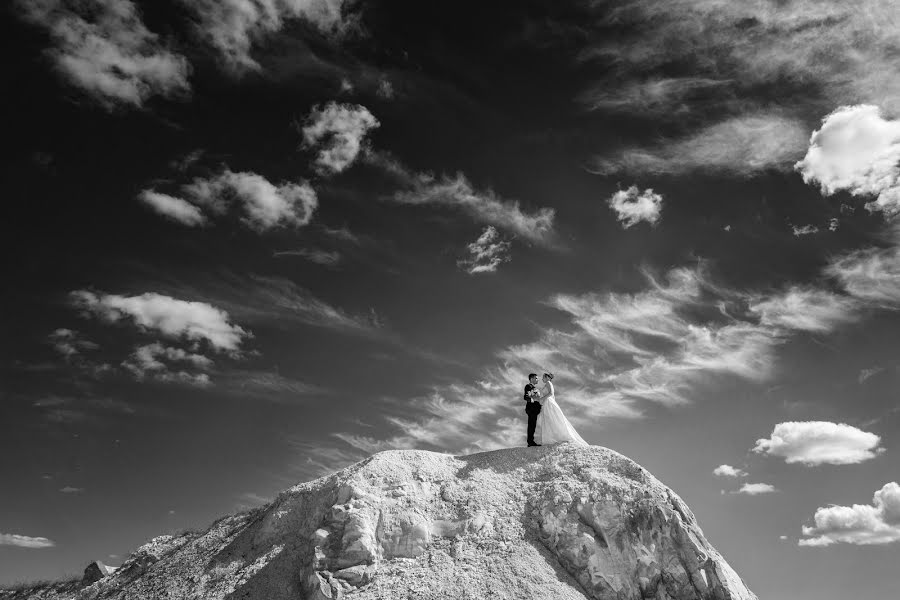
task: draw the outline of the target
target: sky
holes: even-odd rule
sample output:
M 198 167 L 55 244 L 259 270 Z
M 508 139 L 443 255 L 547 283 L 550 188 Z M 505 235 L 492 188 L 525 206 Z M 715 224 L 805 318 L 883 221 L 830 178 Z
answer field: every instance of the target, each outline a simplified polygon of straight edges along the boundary
M 2 33 L 11 42 L 4 102 L 2 247 L 6 283 L 0 291 L 0 584 L 77 574 L 93 559 L 115 564 L 155 535 L 205 527 L 221 515 L 263 504 L 281 490 L 394 447 L 464 454 L 526 444 L 521 390 L 529 372 L 553 372 L 559 404 L 585 439 L 630 456 L 686 500 L 710 540 L 761 599 L 786 600 L 893 597 L 900 549 L 900 347 L 900 14 L 892 1 L 748 0 L 626 0 L 421 3 L 341 0 L 39 0 L 16 0 L 3 10 Z

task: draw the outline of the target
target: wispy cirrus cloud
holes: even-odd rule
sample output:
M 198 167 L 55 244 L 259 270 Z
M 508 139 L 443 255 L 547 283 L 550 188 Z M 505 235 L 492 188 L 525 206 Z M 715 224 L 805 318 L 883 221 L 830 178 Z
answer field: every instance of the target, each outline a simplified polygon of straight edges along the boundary
M 156 213 L 189 227 L 207 225 L 208 219 L 199 207 L 183 199 L 147 189 L 142 191 L 138 196 L 139 200 L 150 208 Z
M 300 257 L 313 263 L 325 266 L 333 267 L 338 265 L 341 260 L 341 254 L 336 251 L 329 251 L 318 248 L 303 248 L 295 250 L 273 251 L 273 257 L 289 257 L 293 256 Z
M 190 72 L 190 65 L 185 57 L 170 50 L 161 42 L 158 35 L 148 30 L 135 3 L 129 0 L 91 0 L 84 2 L 69 0 L 17 0 L 14 5 L 24 19 L 42 27 L 49 33 L 53 46 L 46 51 L 60 74 L 86 94 L 109 109 L 122 104 L 141 108 L 151 96 L 176 96 L 189 92 L 188 76 Z
M 882 545 L 900 541 L 900 483 L 890 482 L 874 493 L 872 504 L 845 506 L 834 505 L 818 508 L 813 516 L 814 526 L 802 526 L 802 533 L 807 538 L 798 540 L 798 545 L 808 547 L 821 547 L 841 543 L 857 545 Z
M 220 174 L 207 178 L 196 178 L 190 183 L 182 186 L 182 191 L 186 199 L 161 193 L 151 189 L 143 190 L 138 196 L 139 200 L 160 215 L 190 227 L 207 225 L 210 221 L 210 215 L 221 217 L 231 212 L 237 213 L 241 222 L 250 229 L 260 233 L 276 228 L 291 227 L 297 228 L 309 224 L 318 206 L 317 193 L 307 181 L 273 183 L 264 177 L 253 172 L 233 172 L 225 168 Z
M 379 127 L 380 123 L 365 106 L 330 102 L 323 107 L 314 106 L 301 129 L 303 137 L 303 147 L 318 150 L 314 165 L 320 175 L 333 175 L 344 171 L 355 161 L 361 150 L 365 139 L 370 131 Z
M 546 206 L 530 213 L 522 208 L 518 201 L 501 198 L 491 190 L 481 191 L 475 190 L 464 174 L 458 172 L 454 177 L 448 176 L 436 177 L 432 174 L 415 172 L 390 154 L 371 150 L 364 153 L 363 159 L 368 164 L 379 169 L 401 184 L 402 188 L 389 197 L 396 202 L 409 205 L 432 205 L 453 208 L 462 212 L 477 222 L 490 225 L 533 243 L 550 248 L 558 247 L 559 243 L 554 228 L 555 210 Z
M 231 72 L 237 74 L 260 70 L 262 66 L 251 56 L 254 46 L 283 29 L 290 20 L 303 20 L 313 25 L 324 34 L 338 35 L 348 30 L 354 21 L 344 9 L 352 4 L 352 0 L 179 0 L 196 17 L 196 33 L 218 52 Z
M 855 464 L 873 459 L 885 451 L 880 445 L 881 440 L 879 436 L 846 424 L 823 421 L 805 421 L 803 422 L 784 422 L 776 425 L 769 438 L 758 439 L 753 449 L 756 453 L 770 456 L 783 457 L 788 464 L 800 463 L 809 466 L 815 466 L 825 464 L 840 465 Z
M 499 232 L 493 226 L 487 226 L 477 240 L 467 245 L 469 256 L 456 263 L 469 274 L 490 273 L 496 272 L 499 265 L 510 260 L 509 255 L 510 242 L 501 239 Z
M 794 161 L 801 156 L 807 144 L 808 132 L 803 123 L 795 119 L 774 115 L 757 114 L 736 116 L 708 126 L 686 137 L 664 141 L 648 146 L 639 146 L 621 149 L 611 154 L 595 157 L 590 169 L 601 176 L 619 173 L 661 175 L 679 175 L 695 171 L 720 172 L 741 176 L 751 176 L 766 169 L 789 170 Z
M 56 545 L 54 541 L 44 537 L 37 537 L 5 533 L 0 532 L 0 546 L 4 545 L 35 549 L 53 547 Z

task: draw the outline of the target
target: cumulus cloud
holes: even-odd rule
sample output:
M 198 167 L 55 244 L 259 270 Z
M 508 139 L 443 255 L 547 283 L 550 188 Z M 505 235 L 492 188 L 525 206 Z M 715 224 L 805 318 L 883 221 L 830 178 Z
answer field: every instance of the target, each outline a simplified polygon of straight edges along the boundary
M 360 152 L 363 143 L 370 130 L 380 127 L 380 123 L 365 106 L 330 102 L 323 107 L 317 106 L 313 108 L 302 129 L 303 147 L 317 149 L 318 153 L 314 163 L 316 170 L 323 175 L 332 175 L 344 171 L 355 161 Z
M 95 343 L 85 339 L 76 331 L 65 328 L 59 328 L 50 334 L 49 339 L 55 350 L 68 360 L 80 354 L 85 350 L 95 350 L 100 347 Z
M 731 492 L 734 494 L 750 495 L 752 496 L 764 494 L 773 493 L 778 490 L 770 484 L 764 483 L 744 483 L 737 491 Z
M 301 19 L 315 26 L 325 34 L 339 34 L 345 31 L 352 21 L 343 12 L 344 6 L 351 4 L 346 0 L 180 0 L 185 7 L 195 15 L 198 34 L 220 53 L 229 69 L 237 74 L 262 68 L 252 57 L 251 51 L 255 43 L 281 30 L 289 20 Z
M 824 118 L 820 129 L 814 131 L 810 139 L 806 156 L 794 166 L 802 175 L 805 182 L 818 184 L 823 194 L 828 195 L 844 190 L 858 196 L 877 196 L 876 200 L 866 205 L 869 210 L 880 210 L 891 216 L 900 213 L 900 121 L 883 119 L 879 107 L 871 105 L 842 106 Z
M 121 104 L 141 107 L 152 95 L 171 96 L 189 91 L 188 76 L 190 69 L 188 62 L 184 57 L 169 50 L 160 42 L 159 36 L 147 29 L 135 4 L 129 0 L 20 0 L 15 4 L 25 19 L 46 29 L 54 46 L 46 51 L 56 68 L 70 83 L 109 108 Z
M 795 237 L 799 237 L 816 233 L 818 233 L 819 230 L 817 226 L 810 224 L 802 226 L 792 226 L 792 232 Z
M 291 226 L 296 227 L 308 225 L 318 205 L 317 195 L 307 181 L 287 182 L 275 185 L 262 176 L 251 172 L 233 172 L 226 169 L 222 174 L 209 179 L 196 178 L 191 184 L 184 186 L 185 191 L 191 198 L 193 202 L 216 214 L 225 214 L 231 206 L 236 205 L 242 213 L 241 221 L 250 228 L 259 232 L 278 227 Z
M 640 192 L 637 186 L 632 186 L 625 190 L 618 190 L 606 203 L 616 212 L 618 221 L 623 224 L 623 228 L 627 229 L 642 221 L 646 221 L 652 226 L 656 225 L 660 219 L 663 199 L 661 195 L 654 193 L 651 188 Z
M 0 546 L 6 545 L 27 548 L 41 548 L 52 547 L 56 545 L 52 540 L 44 537 L 34 537 L 15 534 L 0 533 Z
M 857 464 L 874 458 L 885 451 L 880 446 L 881 438 L 876 435 L 849 425 L 822 421 L 807 421 L 805 422 L 785 422 L 777 424 L 769 438 L 758 439 L 753 449 L 756 453 L 784 458 L 787 464 L 800 463 L 809 466 L 828 464 L 836 465 Z
M 814 526 L 803 526 L 802 533 L 808 538 L 797 541 L 800 546 L 814 547 L 827 546 L 837 543 L 845 543 L 859 545 L 880 545 L 900 541 L 900 484 L 891 481 L 874 493 L 872 505 L 833 506 L 817 508 L 813 518 Z
M 205 225 L 208 221 L 207 212 L 221 217 L 233 209 L 240 214 L 240 221 L 249 228 L 260 233 L 279 227 L 302 227 L 310 222 L 318 205 L 317 193 L 305 179 L 298 182 L 283 182 L 277 186 L 262 176 L 251 172 L 235 172 L 225 169 L 221 174 L 208 178 L 197 178 L 181 187 L 187 200 L 146 189 L 139 194 L 139 199 L 160 214 L 188 226 Z
M 768 169 L 784 170 L 789 168 L 807 146 L 808 132 L 800 121 L 782 116 L 761 114 L 732 117 L 721 122 L 710 125 L 696 133 L 680 139 L 666 141 L 652 146 L 625 148 L 610 156 L 600 156 L 595 159 L 592 170 L 597 174 L 608 175 L 620 173 L 660 175 L 677 175 L 695 171 L 724 172 L 742 176 L 749 176 Z
M 498 231 L 493 226 L 487 226 L 477 240 L 467 245 L 469 257 L 458 261 L 458 265 L 470 274 L 487 273 L 496 272 L 499 265 L 510 260 L 509 253 L 510 243 L 501 239 Z
M 818 288 L 794 286 L 783 292 L 763 297 L 750 303 L 749 310 L 758 315 L 762 324 L 796 330 L 822 333 L 830 331 L 841 324 L 854 320 L 856 316 L 857 302 L 851 297 L 840 295 Z
M 187 226 L 203 226 L 209 221 L 198 207 L 182 199 L 148 189 L 143 191 L 139 194 L 138 199 L 159 214 Z
M 714 469 L 712 473 L 716 476 L 725 477 L 743 477 L 748 475 L 748 473 L 738 468 L 736 468 L 726 464 L 722 464 Z
M 249 333 L 236 324 L 231 323 L 228 313 L 207 303 L 186 301 L 151 292 L 136 296 L 126 296 L 79 290 L 71 292 L 69 296 L 71 304 L 86 314 L 95 316 L 110 322 L 129 320 L 142 330 L 158 332 L 173 339 L 181 338 L 195 342 L 206 341 L 212 349 L 221 352 L 238 353 L 243 340 L 250 337 Z
M 164 382 L 178 382 L 201 386 L 210 385 L 210 379 L 208 374 L 187 371 L 182 369 L 178 370 L 172 370 L 167 363 L 180 363 L 196 370 L 207 370 L 213 366 L 213 361 L 204 355 L 188 352 L 182 349 L 166 346 L 158 342 L 141 346 L 134 351 L 130 359 L 123 362 L 122 366 L 140 380 L 147 378 Z

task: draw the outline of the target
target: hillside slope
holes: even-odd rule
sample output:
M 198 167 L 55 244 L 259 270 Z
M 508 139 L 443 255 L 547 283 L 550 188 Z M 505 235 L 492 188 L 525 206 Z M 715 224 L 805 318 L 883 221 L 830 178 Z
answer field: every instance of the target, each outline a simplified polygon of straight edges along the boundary
M 692 513 L 681 499 L 639 465 L 608 448 L 564 444 L 551 447 L 515 448 L 462 456 L 408 450 L 382 452 L 334 474 L 285 490 L 268 506 L 217 520 L 205 533 L 161 536 L 136 550 L 116 572 L 74 593 L 48 589 L 0 593 L 1 600 L 21 600 L 25 598 L 95 600 L 203 599 L 244 600 L 352 599 L 551 599 L 757 600 L 720 554 L 706 541 Z

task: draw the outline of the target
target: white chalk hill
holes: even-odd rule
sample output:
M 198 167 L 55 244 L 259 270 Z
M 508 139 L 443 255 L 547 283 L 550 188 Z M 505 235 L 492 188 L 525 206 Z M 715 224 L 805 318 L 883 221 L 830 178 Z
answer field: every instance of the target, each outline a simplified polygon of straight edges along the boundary
M 563 444 L 551 447 L 517 448 L 460 456 L 409 450 L 383 452 L 329 476 L 295 486 L 264 507 L 218 520 L 205 532 L 155 538 L 132 554 L 118 570 L 69 597 L 81 600 L 215 599 L 232 600 L 417 599 L 473 599 L 758 600 L 721 556 L 705 539 L 689 507 L 673 492 L 636 463 L 610 449 Z

